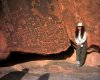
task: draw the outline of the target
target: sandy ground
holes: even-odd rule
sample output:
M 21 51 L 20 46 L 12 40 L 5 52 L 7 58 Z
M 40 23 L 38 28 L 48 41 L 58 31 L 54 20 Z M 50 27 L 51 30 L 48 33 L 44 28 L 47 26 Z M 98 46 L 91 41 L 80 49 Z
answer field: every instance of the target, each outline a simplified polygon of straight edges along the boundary
M 58 55 L 59 57 L 56 56 L 56 58 L 53 54 L 53 57 L 51 56 L 48 57 L 38 56 L 33 55 L 33 58 L 32 55 L 24 55 L 20 56 L 22 55 L 19 55 L 11 57 L 10 58 L 2 62 L 0 62 L 0 80 L 100 80 L 100 67 L 94 67 L 86 66 L 86 65 L 82 67 L 77 68 L 75 64 L 68 63 L 65 57 L 64 59 L 63 57 Z

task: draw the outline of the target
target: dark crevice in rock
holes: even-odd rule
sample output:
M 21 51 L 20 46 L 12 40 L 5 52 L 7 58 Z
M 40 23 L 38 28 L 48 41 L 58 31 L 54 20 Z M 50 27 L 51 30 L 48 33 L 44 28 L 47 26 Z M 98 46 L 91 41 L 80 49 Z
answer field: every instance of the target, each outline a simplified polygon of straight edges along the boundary
M 0 1 L 0 15 L 3 14 L 3 5 L 1 0 Z
M 42 56 L 44 55 L 34 54 L 29 53 L 31 54 L 20 52 L 11 52 L 9 57 L 7 59 L 0 62 L 0 67 L 9 66 L 11 66 L 17 64 L 26 62 L 30 61 L 43 60 L 63 60 L 67 58 L 71 57 L 74 52 L 74 46 L 72 45 L 65 51 L 60 52 L 62 53 L 57 54 L 53 54 Z
M 88 54 L 94 52 L 100 53 L 100 46 L 96 45 L 91 45 L 90 48 L 89 46 L 87 50 L 89 51 L 87 52 Z

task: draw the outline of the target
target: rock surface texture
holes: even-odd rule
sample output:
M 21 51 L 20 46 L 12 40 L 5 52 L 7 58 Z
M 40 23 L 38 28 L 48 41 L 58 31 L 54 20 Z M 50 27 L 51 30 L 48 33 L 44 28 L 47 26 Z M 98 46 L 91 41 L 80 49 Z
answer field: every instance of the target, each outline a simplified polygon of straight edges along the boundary
M 0 23 L 2 26 L 0 26 L 0 33 L 1 37 L 0 38 L 2 41 L 0 43 L 2 43 L 0 46 L 3 52 L 3 48 L 5 51 L 8 47 L 10 51 L 18 51 L 34 53 L 43 54 L 48 54 L 59 53 L 59 52 L 67 50 L 67 49 L 70 45 L 70 41 L 68 37 L 66 28 L 62 23 L 58 17 L 56 15 L 56 10 L 55 8 L 58 7 L 55 4 L 60 2 L 48 0 L 4 0 L 6 1 L 2 1 L 2 5 L 4 6 L 3 11 L 4 14 L 0 20 L 1 20 Z M 57 8 L 58 11 L 60 9 L 58 8 Z M 5 39 L 6 37 L 6 41 L 4 40 L 2 40 Z
M 0 44 L 0 56 L 2 59 L 3 53 L 4 53 L 8 55 L 9 51 L 18 51 L 34 53 L 43 54 L 50 54 L 59 53 L 62 51 L 66 51 L 70 45 L 71 45 L 70 40 L 75 43 L 74 37 L 75 33 L 75 28 L 78 22 L 83 22 L 83 23 L 86 28 L 88 35 L 87 44 L 88 42 L 88 48 L 87 52 L 90 53 L 93 63 L 96 63 L 96 56 L 95 54 L 99 54 L 97 56 L 100 56 L 99 52 L 100 54 L 100 28 L 99 30 L 100 24 L 100 0 L 56 0 L 0 0 Z M 88 62 L 91 60 L 87 59 L 87 63 Z M 76 58 L 72 56 L 74 59 Z M 6 57 L 5 55 L 4 58 Z

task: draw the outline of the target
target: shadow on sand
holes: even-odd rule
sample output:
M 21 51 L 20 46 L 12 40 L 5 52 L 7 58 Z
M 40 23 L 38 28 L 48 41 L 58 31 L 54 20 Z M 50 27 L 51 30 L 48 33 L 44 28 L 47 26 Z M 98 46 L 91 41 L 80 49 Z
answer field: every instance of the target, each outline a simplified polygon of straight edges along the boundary
M 50 74 L 48 73 L 41 75 L 38 80 L 49 80 L 49 78 Z
M 29 69 L 26 68 L 21 71 L 17 71 L 11 72 L 7 74 L 0 78 L 0 80 L 21 80 L 26 73 L 28 73 Z

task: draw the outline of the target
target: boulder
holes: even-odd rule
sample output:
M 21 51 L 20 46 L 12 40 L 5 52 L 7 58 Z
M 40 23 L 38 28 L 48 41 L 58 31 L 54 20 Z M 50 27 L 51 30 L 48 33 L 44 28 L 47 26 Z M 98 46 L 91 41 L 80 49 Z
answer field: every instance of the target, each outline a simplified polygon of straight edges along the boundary
M 100 36 L 99 38 L 100 32 L 100 28 L 99 30 L 100 24 L 100 5 L 100 1 L 98 0 L 72 0 L 74 1 L 70 0 L 0 0 L 0 24 L 0 45 L 1 51 L 5 52 L 5 48 L 8 52 L 11 51 L 18 51 L 32 53 L 36 53 L 44 55 L 47 54 L 54 54 L 59 53 L 68 49 L 71 44 L 70 41 L 75 44 L 75 39 L 74 41 L 75 33 L 75 29 L 78 22 L 83 22 L 87 32 L 87 47 L 88 45 L 87 53 L 90 53 L 87 55 L 88 64 L 93 64 L 96 60 L 95 58 L 91 63 L 91 61 L 89 57 L 91 54 L 91 59 L 98 57 L 93 55 L 100 55 Z M 75 61 L 75 57 L 71 56 L 70 58 L 74 59 Z M 95 53 L 95 54 L 92 53 L 96 52 Z M 2 46 L 1 44 L 2 42 Z
M 2 52 L 0 52 L 0 54 L 1 57 L 7 54 L 4 54 L 5 50 L 8 50 L 9 52 L 13 51 L 17 51 L 29 53 L 33 53 L 45 55 L 50 54 L 55 54 L 59 53 L 63 51 L 66 51 L 70 45 L 70 41 L 67 33 L 66 28 L 63 23 L 59 17 L 61 15 L 60 13 L 56 14 L 56 13 L 60 11 L 59 4 L 60 3 L 55 0 L 54 1 L 50 0 L 3 0 L 5 1 L 1 0 L 0 1 L 2 5 L 0 5 L 2 9 L 0 16 L 0 40 L 0 51 L 1 51 L 2 48 Z M 56 6 L 57 5 L 59 6 Z M 4 35 L 6 36 L 3 36 Z

